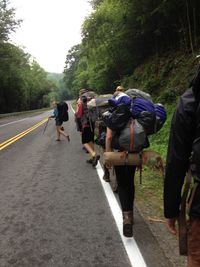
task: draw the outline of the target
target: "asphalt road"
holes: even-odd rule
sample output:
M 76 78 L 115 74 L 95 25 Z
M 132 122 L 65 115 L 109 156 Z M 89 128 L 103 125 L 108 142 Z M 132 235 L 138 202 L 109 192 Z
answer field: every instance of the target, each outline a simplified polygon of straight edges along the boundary
M 70 120 L 64 126 L 71 139 L 70 143 L 63 138 L 61 142 L 56 142 L 55 124 L 54 119 L 50 120 L 44 134 L 43 133 L 45 123 L 0 151 L 0 267 L 6 267 L 88 267 L 127 267 L 131 266 L 138 267 L 136 263 L 132 265 L 127 254 L 114 219 L 99 178 L 96 169 L 86 163 L 87 155 L 82 149 L 80 141 L 80 134 L 76 131 L 72 113 L 70 109 Z M 148 267 L 172 267 L 170 263 L 140 215 L 136 209 L 135 216 L 134 237 Z M 0 145 L 5 141 L 29 128 L 48 117 L 49 111 L 41 114 L 25 118 L 0 119 Z

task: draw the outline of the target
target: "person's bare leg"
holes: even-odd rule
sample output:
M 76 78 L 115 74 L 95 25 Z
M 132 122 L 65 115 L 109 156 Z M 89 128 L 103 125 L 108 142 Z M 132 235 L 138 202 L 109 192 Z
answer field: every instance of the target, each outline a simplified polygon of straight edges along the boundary
M 59 133 L 65 137 L 69 142 L 70 140 L 68 133 L 67 135 L 62 129 L 61 131 L 61 127 L 60 125 L 59 132 Z
M 60 131 L 59 130 L 60 126 L 56 126 L 57 138 L 57 140 L 60 140 Z
M 95 152 L 93 148 L 91 147 L 90 143 L 87 143 L 83 144 L 83 145 L 89 153 L 91 156 L 92 157 L 96 156 L 95 155 Z
M 84 146 L 90 154 L 91 156 L 90 160 L 87 161 L 87 162 L 92 164 L 94 168 L 97 164 L 99 159 L 100 159 L 100 155 L 97 155 L 95 151 L 92 147 L 94 146 L 93 142 L 91 147 L 91 143 L 87 143 L 85 144 L 84 145 Z
M 94 143 L 93 142 L 89 142 L 89 144 L 93 151 L 94 151 Z

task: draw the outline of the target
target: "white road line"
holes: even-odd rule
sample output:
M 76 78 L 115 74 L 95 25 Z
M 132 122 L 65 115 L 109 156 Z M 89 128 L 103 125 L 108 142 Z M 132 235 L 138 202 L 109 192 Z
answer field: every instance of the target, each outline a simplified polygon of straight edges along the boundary
M 25 119 L 22 119 L 14 121 L 1 125 L 0 126 L 1 127 L 3 127 L 7 125 L 16 123 L 22 121 L 27 120 L 27 118 L 23 118 Z
M 110 184 L 106 182 L 103 180 L 103 176 L 104 172 L 99 162 L 96 167 L 97 171 L 99 177 L 106 196 L 108 202 L 114 218 L 118 229 L 122 240 L 126 251 L 127 253 L 132 267 L 147 267 L 147 266 L 138 247 L 136 242 L 134 238 L 127 238 L 123 236 L 122 227 L 122 213 L 121 209 L 111 188 Z
M 147 267 L 147 266 L 138 247 L 136 242 L 134 238 L 127 238 L 123 236 L 122 227 L 123 227 L 122 222 L 122 212 L 120 207 L 116 199 L 109 183 L 108 183 L 103 180 L 103 176 L 104 172 L 99 162 L 98 163 L 96 167 L 97 173 L 101 182 L 103 188 L 112 213 L 116 223 L 119 232 L 126 251 L 130 261 L 132 267 Z M 72 106 L 71 104 L 71 108 L 74 113 L 74 110 Z

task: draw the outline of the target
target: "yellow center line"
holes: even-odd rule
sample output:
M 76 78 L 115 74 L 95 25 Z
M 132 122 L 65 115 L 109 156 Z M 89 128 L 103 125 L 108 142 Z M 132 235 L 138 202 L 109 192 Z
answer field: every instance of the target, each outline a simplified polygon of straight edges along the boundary
M 49 119 L 47 118 L 43 120 L 24 131 L 11 138 L 7 140 L 2 143 L 0 143 L 0 151 L 4 149 L 5 148 L 18 140 L 24 136 L 37 128 L 43 124 Z

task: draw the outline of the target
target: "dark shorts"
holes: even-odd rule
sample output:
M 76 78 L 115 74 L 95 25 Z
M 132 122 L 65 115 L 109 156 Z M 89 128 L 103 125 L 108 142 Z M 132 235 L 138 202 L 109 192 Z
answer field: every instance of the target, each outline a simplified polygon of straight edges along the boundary
M 200 266 L 200 218 L 192 218 L 194 219 L 190 219 L 188 223 L 188 256 L 189 266 Z
M 92 132 L 90 127 L 86 127 L 82 129 L 82 144 L 85 144 L 90 142 L 94 142 L 94 132 L 93 130 Z
M 58 119 L 60 118 L 56 118 L 55 120 L 56 124 L 56 126 L 61 126 L 63 123 L 64 122 Z

